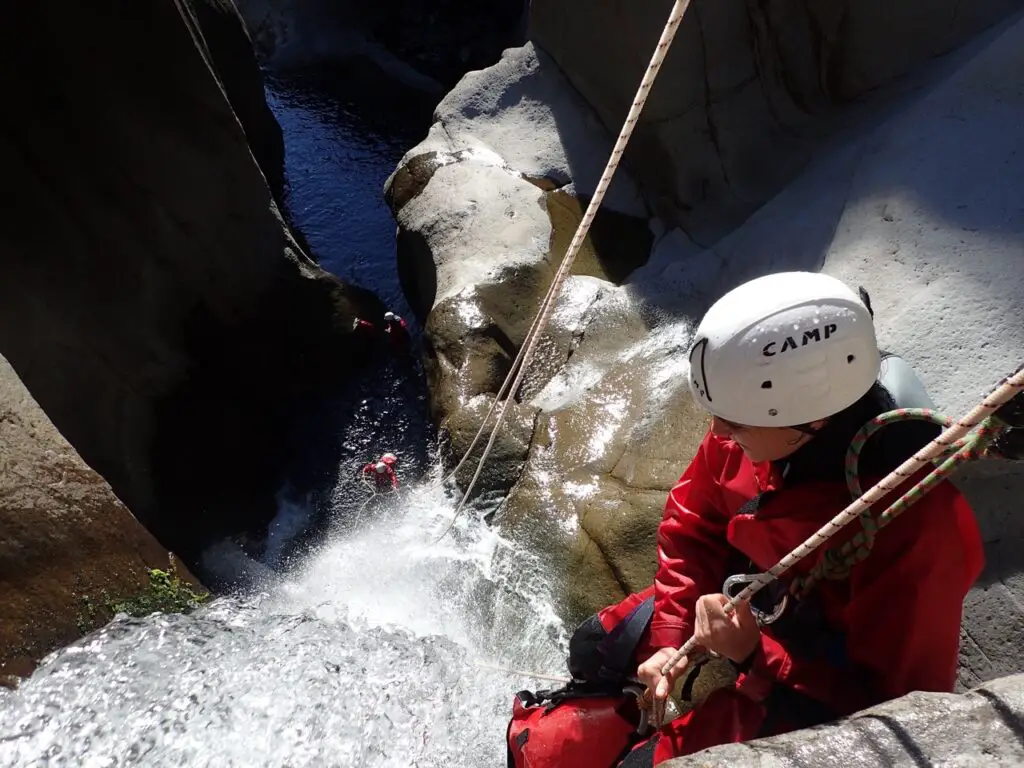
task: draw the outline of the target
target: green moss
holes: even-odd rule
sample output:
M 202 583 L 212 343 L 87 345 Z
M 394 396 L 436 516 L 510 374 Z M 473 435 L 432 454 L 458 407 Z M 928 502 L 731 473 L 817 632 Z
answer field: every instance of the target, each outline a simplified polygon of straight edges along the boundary
M 154 568 L 149 570 L 150 585 L 148 590 L 132 598 L 108 604 L 109 609 L 114 613 L 124 613 L 137 617 L 146 616 L 154 612 L 171 613 L 188 613 L 196 608 L 209 598 L 209 593 L 195 591 L 192 585 L 181 580 L 173 569 L 166 571 Z
M 109 612 L 107 596 L 103 590 L 101 602 L 89 596 L 82 596 L 78 598 L 80 606 L 76 619 L 77 628 L 80 634 L 85 634 L 109 619 Z

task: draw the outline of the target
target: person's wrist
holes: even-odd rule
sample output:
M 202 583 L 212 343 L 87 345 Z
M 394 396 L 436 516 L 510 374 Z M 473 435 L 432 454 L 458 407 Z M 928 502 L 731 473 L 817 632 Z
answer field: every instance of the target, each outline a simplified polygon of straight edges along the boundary
M 745 656 L 740 659 L 729 659 L 730 663 L 737 673 L 748 673 L 752 667 L 759 645 L 760 639 L 758 636 L 758 642 L 754 644 L 749 652 Z

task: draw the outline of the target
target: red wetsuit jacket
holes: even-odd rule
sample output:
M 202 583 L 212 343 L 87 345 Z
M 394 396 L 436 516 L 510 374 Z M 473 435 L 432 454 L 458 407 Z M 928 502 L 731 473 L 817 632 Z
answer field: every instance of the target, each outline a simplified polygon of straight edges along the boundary
M 810 723 L 766 718 L 778 692 L 820 708 L 823 720 L 842 716 L 913 691 L 951 691 L 955 683 L 963 600 L 985 564 L 981 538 L 970 506 L 950 482 L 942 483 L 878 533 L 870 557 L 853 567 L 847 579 L 820 581 L 805 603 L 815 605 L 818 626 L 783 632 L 786 620 L 762 628 L 761 641 L 733 689 L 716 692 L 700 708 L 662 729 L 654 763 L 716 744 L 770 735 Z M 853 428 L 831 447 L 817 438 L 797 453 L 812 470 L 783 462 L 751 462 L 737 444 L 708 432 L 687 470 L 670 493 L 658 535 L 658 564 L 655 586 L 597 614 L 607 631 L 653 591 L 655 606 L 648 637 L 636 655 L 639 662 L 661 647 L 679 647 L 692 636 L 695 602 L 702 595 L 721 592 L 724 579 L 733 573 L 765 571 L 846 507 L 852 500 L 842 476 L 842 456 Z M 783 578 L 808 573 L 826 550 L 852 537 L 861 528 L 855 521 Z M 904 450 L 889 464 L 861 474 L 865 491 L 914 450 Z M 876 516 L 910 486 L 909 482 L 872 507 Z M 832 637 L 827 653 L 802 641 Z
M 766 714 L 762 705 L 778 686 L 822 705 L 833 716 L 842 716 L 913 691 L 951 691 L 955 683 L 963 599 L 985 565 L 981 539 L 971 508 L 951 483 L 944 482 L 879 533 L 869 558 L 853 567 L 847 579 L 821 581 L 811 597 L 819 606 L 821 633 L 838 638 L 839 654 L 808 653 L 805 647 L 772 626 L 762 628 L 761 641 L 735 688 L 667 728 L 656 753 L 656 762 L 718 743 L 743 740 L 789 729 L 777 725 L 767 733 L 761 728 Z M 683 477 L 670 493 L 658 535 L 658 568 L 654 588 L 655 604 L 646 653 L 662 647 L 680 647 L 692 634 L 695 601 L 702 595 L 720 592 L 737 551 L 750 560 L 753 570 L 767 570 L 850 503 L 850 495 L 843 481 L 807 479 L 787 486 L 783 464 L 750 462 L 735 443 L 708 433 Z M 794 567 L 794 574 L 806 574 L 822 555 L 820 551 Z M 835 546 L 858 532 L 856 521 L 826 545 Z M 899 490 L 874 506 L 876 515 L 898 497 Z
M 402 318 L 397 316 L 392 320 L 385 322 L 385 333 L 394 347 L 400 350 L 404 350 L 409 347 L 410 339 L 407 322 Z
M 398 483 L 397 476 L 391 465 L 385 462 L 386 468 L 386 472 L 376 472 L 376 462 L 372 462 L 364 466 L 362 472 L 373 480 L 377 489 L 398 489 Z

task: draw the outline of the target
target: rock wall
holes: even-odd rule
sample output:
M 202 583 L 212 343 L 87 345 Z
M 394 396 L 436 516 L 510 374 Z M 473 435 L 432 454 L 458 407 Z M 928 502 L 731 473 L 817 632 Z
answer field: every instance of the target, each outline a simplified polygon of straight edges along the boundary
M 318 61 L 366 58 L 405 83 L 441 94 L 466 72 L 495 63 L 504 48 L 524 43 L 529 3 L 524 0 L 498 0 L 482 4 L 468 0 L 316 0 L 238 0 L 238 5 L 264 62 L 273 67 L 294 67 Z
M 3 90 L 8 107 L 0 124 L 0 157 L 12 195 L 0 215 L 0 349 L 56 426 L 162 544 L 193 563 L 204 540 L 227 531 L 257 528 L 273 515 L 289 401 L 330 388 L 357 370 L 369 350 L 351 335 L 354 315 L 379 316 L 383 309 L 373 297 L 320 271 L 295 243 L 266 184 L 281 175 L 277 132 L 261 99 L 253 54 L 244 52 L 245 29 L 229 5 L 149 0 L 136 4 L 38 2 L 25 7 L 22 21 L 0 31 Z
M 263 77 L 253 51 L 253 44 L 232 0 L 196 0 L 184 6 L 194 15 L 194 24 L 202 35 L 203 47 L 213 71 L 225 93 L 233 111 L 244 129 L 250 149 L 265 177 L 278 206 L 283 209 L 284 173 L 284 144 L 282 132 L 266 100 Z
M 935 765 L 1010 767 L 1024 764 L 1024 675 L 1017 675 L 995 681 L 963 695 L 915 693 L 898 700 L 875 707 L 839 722 L 772 738 L 708 749 L 691 756 L 662 763 L 665 768 L 824 768 L 840 763 L 849 768 L 917 768 Z
M 50 422 L 4 358 L 0 356 L 0 532 L 0 680 L 2 686 L 11 676 L 27 674 L 41 657 L 106 622 L 111 616 L 111 606 L 149 589 L 148 568 L 169 568 L 168 554 L 119 501 L 105 481 L 87 465 Z M 178 573 L 188 577 L 181 565 Z
M 506 531 L 546 553 L 561 579 L 564 615 L 570 620 L 650 581 L 654 568 L 653 537 L 667 489 L 683 469 L 703 429 L 685 390 L 685 352 L 692 327 L 712 299 L 747 278 L 779 269 L 823 269 L 872 290 L 882 343 L 906 356 L 921 374 L 940 408 L 959 414 L 1020 363 L 1024 343 L 1019 302 L 1024 292 L 1024 232 L 1020 204 L 1020 99 L 1024 27 L 1015 16 L 929 67 L 840 111 L 836 103 L 910 66 L 902 50 L 882 68 L 880 45 L 863 71 L 852 41 L 832 58 L 828 90 L 816 79 L 821 109 L 802 109 L 799 132 L 747 146 L 743 168 L 767 180 L 738 207 L 724 197 L 701 196 L 681 219 L 652 190 L 658 177 L 634 162 L 617 179 L 606 210 L 647 222 L 654 246 L 618 237 L 606 260 L 624 259 L 635 268 L 617 276 L 588 272 L 570 281 L 537 363 L 489 466 L 485 487 L 502 499 L 496 516 Z M 389 193 L 399 226 L 399 258 L 409 292 L 426 317 L 434 403 L 455 455 L 463 454 L 525 333 L 560 251 L 552 250 L 551 188 L 586 200 L 610 151 L 610 134 L 570 65 L 560 69 L 538 44 L 507 52 L 499 65 L 468 76 L 439 106 L 429 138 L 408 153 L 391 179 Z M 1019 551 L 1019 526 L 1009 515 L 1024 478 L 1021 467 L 992 461 L 960 476 L 984 528 L 990 567 L 967 603 L 961 677 L 965 686 L 1020 670 Z M 614 94 L 614 68 L 627 59 L 639 68 L 647 59 L 661 23 L 637 27 L 643 14 L 592 25 L 593 14 L 566 15 L 562 31 L 536 28 L 548 3 L 534 3 L 534 37 L 564 42 L 576 35 L 614 36 L 615 45 L 574 47 L 586 65 L 606 73 Z M 750 22 L 744 12 L 719 33 L 724 68 Z M 668 105 L 656 100 L 639 137 L 672 121 Z M 696 178 L 682 161 L 663 153 L 658 167 L 672 178 Z M 943 26 L 916 57 L 953 43 Z M 689 56 L 696 30 L 690 25 L 672 56 Z M 691 152 L 690 134 L 681 128 L 663 141 Z M 712 112 L 726 108 L 728 88 L 711 99 Z M 679 98 L 670 75 L 659 99 Z M 958 14 L 953 31 L 979 28 Z M 1007 5 L 977 7 L 990 20 Z M 701 247 L 694 223 L 714 245 Z M 811 158 L 804 172 L 780 189 Z
M 950 50 L 1020 5 L 1016 0 L 981 0 L 969 4 L 950 0 L 828 0 L 810 3 L 781 0 L 753 3 L 742 0 L 692 0 L 625 158 L 657 214 L 672 227 L 683 228 L 695 242 L 707 247 L 747 217 L 800 170 L 829 128 L 836 108 L 912 69 L 930 57 Z M 579 0 L 534 0 L 531 4 L 531 41 L 552 57 L 611 133 L 617 134 L 673 4 L 672 0 L 636 4 Z

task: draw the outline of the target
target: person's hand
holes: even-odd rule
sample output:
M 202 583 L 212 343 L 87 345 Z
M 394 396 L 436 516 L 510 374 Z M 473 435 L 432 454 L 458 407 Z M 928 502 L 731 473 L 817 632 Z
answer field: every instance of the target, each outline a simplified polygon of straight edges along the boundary
M 737 663 L 742 663 L 754 652 L 760 641 L 760 629 L 747 602 L 739 602 L 731 614 L 726 614 L 724 608 L 729 599 L 723 594 L 714 594 L 701 597 L 696 603 L 694 636 L 697 642 L 708 650 L 725 657 Z
M 669 695 L 679 677 L 686 669 L 688 661 L 685 655 L 673 668 L 668 675 L 662 675 L 662 667 L 676 654 L 677 648 L 667 647 L 659 650 L 638 667 L 637 678 L 648 687 L 645 699 L 649 694 L 653 709 L 652 721 L 659 727 L 662 723 L 665 706 Z

